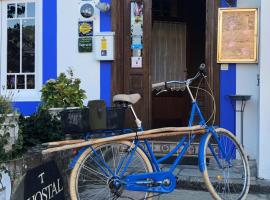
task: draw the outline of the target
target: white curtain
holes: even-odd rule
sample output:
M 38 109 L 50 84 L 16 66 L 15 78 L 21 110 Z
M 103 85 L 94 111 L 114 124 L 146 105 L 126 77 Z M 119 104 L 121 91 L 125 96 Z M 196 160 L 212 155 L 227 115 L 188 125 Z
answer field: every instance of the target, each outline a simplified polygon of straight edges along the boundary
M 151 71 L 152 79 L 152 83 L 163 82 L 161 81 L 178 80 L 185 80 L 186 76 L 186 23 L 170 22 L 154 22 L 153 26 L 152 41 L 152 67 Z

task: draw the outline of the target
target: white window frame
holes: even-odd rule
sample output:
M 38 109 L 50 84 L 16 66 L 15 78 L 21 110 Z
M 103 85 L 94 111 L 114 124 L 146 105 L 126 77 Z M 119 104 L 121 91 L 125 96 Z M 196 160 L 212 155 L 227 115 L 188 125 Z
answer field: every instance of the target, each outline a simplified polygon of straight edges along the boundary
M 43 78 L 42 73 L 43 69 L 42 58 L 43 53 L 42 50 L 42 10 L 42 0 L 2 0 L 0 4 L 1 12 L 1 25 L 0 34 L 1 40 L 0 53 L 1 51 L 0 60 L 1 58 L 0 67 L 0 75 L 1 73 L 0 80 L 0 94 L 8 96 L 12 95 L 12 101 L 40 101 L 41 94 L 40 91 L 42 87 L 42 80 Z M 14 3 L 28 3 L 33 1 L 35 4 L 35 62 L 35 89 L 7 89 L 7 5 Z

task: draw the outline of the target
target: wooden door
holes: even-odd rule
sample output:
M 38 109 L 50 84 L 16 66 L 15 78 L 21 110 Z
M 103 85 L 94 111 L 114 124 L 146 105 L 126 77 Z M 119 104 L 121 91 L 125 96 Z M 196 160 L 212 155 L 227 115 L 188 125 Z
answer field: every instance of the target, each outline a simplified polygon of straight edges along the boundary
M 143 27 L 143 49 L 142 53 L 143 61 L 142 68 L 136 68 L 138 69 L 131 68 L 131 58 L 132 54 L 131 49 L 131 45 L 130 14 L 131 10 L 130 5 L 133 0 L 112 0 L 112 29 L 115 33 L 115 47 L 116 45 L 115 53 L 116 57 L 112 67 L 112 95 L 120 93 L 140 93 L 142 96 L 142 100 L 135 106 L 138 116 L 142 120 L 145 127 L 150 127 L 151 121 L 151 78 L 150 74 L 151 64 L 150 60 L 151 48 L 152 16 L 152 0 L 142 0 L 144 6 L 143 11 L 144 16 Z M 216 62 L 216 48 L 217 26 L 217 12 L 219 4 L 219 0 L 206 0 L 206 4 L 205 45 L 205 60 L 207 67 L 209 81 L 214 93 L 217 105 L 216 124 L 219 124 L 219 66 Z M 202 101 L 208 116 L 212 113 L 212 102 L 209 98 L 205 97 Z
M 112 12 L 112 17 L 113 29 L 116 33 L 116 46 L 119 46 L 116 49 L 116 60 L 113 66 L 112 88 L 113 94 L 120 93 L 132 94 L 133 93 L 140 93 L 142 99 L 134 106 L 136 112 L 138 116 L 142 121 L 145 128 L 148 128 L 150 123 L 150 100 L 151 96 L 150 87 L 150 60 L 151 38 L 152 21 L 151 18 L 152 13 L 151 8 L 151 0 L 133 1 L 135 0 L 114 0 L 112 3 L 112 8 L 116 8 Z M 143 47 L 141 51 L 142 62 L 142 66 L 137 68 L 132 67 L 131 58 L 134 56 L 132 52 L 131 46 L 132 42 L 131 33 L 131 3 L 136 2 L 142 3 L 143 7 L 143 30 L 142 43 Z

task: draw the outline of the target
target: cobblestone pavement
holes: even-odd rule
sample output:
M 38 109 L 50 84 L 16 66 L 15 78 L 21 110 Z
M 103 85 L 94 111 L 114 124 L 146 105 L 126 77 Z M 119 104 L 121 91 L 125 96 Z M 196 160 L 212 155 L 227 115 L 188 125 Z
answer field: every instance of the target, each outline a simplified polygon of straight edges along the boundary
M 213 200 L 208 192 L 201 191 L 185 190 L 184 190 L 175 190 L 173 193 L 165 195 L 160 196 L 160 200 Z M 247 200 L 270 200 L 270 191 L 269 194 L 249 194 Z

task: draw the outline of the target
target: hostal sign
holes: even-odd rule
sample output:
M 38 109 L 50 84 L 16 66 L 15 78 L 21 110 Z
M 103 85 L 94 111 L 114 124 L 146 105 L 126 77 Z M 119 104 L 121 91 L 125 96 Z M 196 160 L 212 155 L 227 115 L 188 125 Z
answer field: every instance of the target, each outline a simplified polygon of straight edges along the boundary
M 63 200 L 65 199 L 63 183 L 63 180 L 57 167 L 54 161 L 50 161 L 50 162 L 28 171 L 26 175 L 25 182 L 24 199 L 27 200 Z

